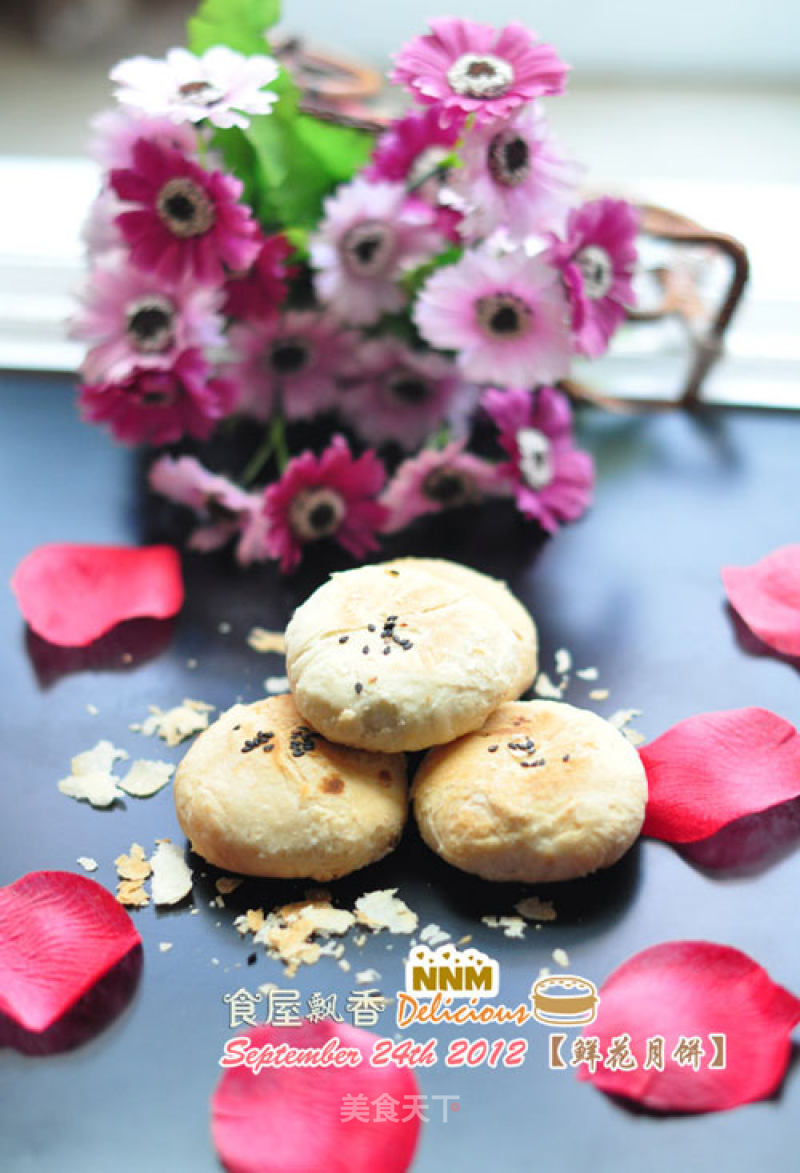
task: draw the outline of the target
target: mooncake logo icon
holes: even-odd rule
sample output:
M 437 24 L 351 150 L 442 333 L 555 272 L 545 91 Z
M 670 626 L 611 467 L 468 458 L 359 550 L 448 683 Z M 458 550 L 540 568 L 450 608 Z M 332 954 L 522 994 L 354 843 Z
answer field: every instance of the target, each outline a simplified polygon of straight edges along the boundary
M 577 1026 L 593 1022 L 597 1016 L 599 997 L 595 984 L 589 980 L 575 974 L 561 974 L 541 977 L 532 984 L 530 995 L 533 1017 L 538 1021 L 547 1025 L 564 1026 Z
M 451 997 L 477 998 L 497 996 L 499 988 L 499 963 L 476 949 L 460 950 L 451 945 L 442 945 L 434 951 L 425 945 L 417 945 L 411 952 L 405 963 L 405 982 L 406 992 L 418 998 L 432 998 L 437 994 L 445 994 Z

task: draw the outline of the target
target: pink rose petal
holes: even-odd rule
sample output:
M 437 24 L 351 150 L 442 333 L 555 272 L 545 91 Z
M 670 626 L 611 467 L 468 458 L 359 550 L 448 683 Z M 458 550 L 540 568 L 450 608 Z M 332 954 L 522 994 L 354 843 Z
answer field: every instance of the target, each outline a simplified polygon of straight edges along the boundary
M 412 1070 L 394 1065 L 372 1067 L 369 1060 L 378 1036 L 348 1025 L 326 1020 L 293 1027 L 260 1026 L 243 1033 L 255 1048 L 285 1044 L 294 1048 L 322 1048 L 335 1038 L 342 1047 L 355 1049 L 363 1056 L 360 1065 L 336 1067 L 265 1066 L 256 1074 L 244 1065 L 226 1069 L 212 1098 L 212 1137 L 221 1160 L 228 1173 L 393 1173 L 403 1173 L 409 1167 L 417 1143 L 420 1119 L 409 1112 L 409 1098 L 420 1094 Z M 382 1096 L 396 1100 L 395 1119 L 375 1120 L 374 1100 Z M 343 1119 L 355 1096 L 366 1109 L 367 1119 Z
M 759 812 L 800 796 L 800 737 L 792 724 L 767 710 L 754 707 L 696 715 L 680 722 L 639 752 L 647 775 L 649 795 L 642 834 L 678 844 L 705 839 L 736 819 Z
M 704 941 L 678 941 L 657 945 L 634 956 L 617 969 L 599 990 L 600 1002 L 597 1020 L 585 1028 L 584 1035 L 598 1037 L 603 1058 L 615 1039 L 628 1034 L 631 1053 L 639 1065 L 633 1070 L 608 1070 L 607 1062 L 596 1067 L 593 1074 L 585 1064 L 578 1068 L 578 1075 L 606 1093 L 623 1096 L 658 1111 L 702 1112 L 728 1109 L 769 1096 L 776 1090 L 786 1071 L 791 1052 L 790 1033 L 800 1019 L 800 999 L 773 982 L 765 970 L 745 954 L 733 948 Z M 700 1038 L 703 1050 L 697 1069 L 672 1057 L 681 1039 Z M 664 1069 L 645 1068 L 649 1040 L 660 1035 L 664 1040 Z M 717 1049 L 709 1035 L 724 1035 L 724 1068 L 711 1068 Z
M 800 657 L 800 543 L 776 549 L 751 567 L 722 567 L 722 578 L 729 602 L 754 633 L 769 646 L 786 655 Z
M 136 548 L 64 544 L 52 544 L 38 547 L 25 557 L 15 571 L 11 584 L 23 615 L 32 629 L 49 642 L 62 646 L 85 646 L 124 620 L 141 617 L 164 618 L 178 613 L 183 603 L 183 585 L 179 558 L 175 550 L 167 546 Z
M 132 949 L 142 943 L 129 915 L 106 889 L 89 878 L 66 872 L 44 871 L 30 873 L 0 891 L 0 1011 L 29 1031 L 44 1031 L 63 1014 Z

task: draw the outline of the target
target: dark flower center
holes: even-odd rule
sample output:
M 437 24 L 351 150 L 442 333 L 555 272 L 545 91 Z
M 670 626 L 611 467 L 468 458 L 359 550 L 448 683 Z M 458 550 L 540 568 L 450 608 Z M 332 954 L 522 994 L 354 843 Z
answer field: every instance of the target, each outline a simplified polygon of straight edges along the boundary
M 310 363 L 312 351 L 305 341 L 293 338 L 287 338 L 274 343 L 269 353 L 269 364 L 276 375 L 290 375 L 298 373 Z
M 180 383 L 172 374 L 154 371 L 143 373 L 127 387 L 129 392 L 143 406 L 151 408 L 162 408 L 172 406 L 180 396 Z
M 218 102 L 224 96 L 222 91 L 211 83 L 202 79 L 182 84 L 177 91 L 179 96 L 193 101 L 196 105 L 210 106 Z
M 423 494 L 431 500 L 444 507 L 457 507 L 475 499 L 475 487 L 473 482 L 462 474 L 450 469 L 443 467 L 431 471 L 425 478 L 421 486 Z
M 491 54 L 481 54 L 465 53 L 448 68 L 447 78 L 452 90 L 459 94 L 474 98 L 493 98 L 501 96 L 508 91 L 514 80 L 514 69 L 509 61 Z
M 167 299 L 156 297 L 148 297 L 134 303 L 127 308 L 127 317 L 126 332 L 135 349 L 147 353 L 160 353 L 170 348 L 174 342 L 174 307 Z
M 530 172 L 530 149 L 527 141 L 518 132 L 506 130 L 494 136 L 490 144 L 488 154 L 488 167 L 491 175 L 495 182 L 504 186 L 513 187 L 522 183 Z
M 214 226 L 216 216 L 214 204 L 201 186 L 189 178 L 183 176 L 170 179 L 159 192 L 156 203 L 156 209 L 161 220 L 172 233 L 181 238 L 189 238 L 204 234 Z
M 432 389 L 429 383 L 421 377 L 409 372 L 401 372 L 388 379 L 387 386 L 390 396 L 404 405 L 419 405 L 431 397 Z
M 296 536 L 304 541 L 313 541 L 333 534 L 339 527 L 345 516 L 346 508 L 343 498 L 335 491 L 326 487 L 302 489 L 291 502 L 288 514 L 289 524 Z
M 344 235 L 341 242 L 341 252 L 343 263 L 352 275 L 358 277 L 374 277 L 383 275 L 393 262 L 394 256 L 395 234 L 390 225 L 380 221 L 364 221 L 350 228 Z
M 476 315 L 480 326 L 489 337 L 499 341 L 513 340 L 522 336 L 528 332 L 532 323 L 533 315 L 530 307 L 523 299 L 512 293 L 500 293 L 480 298 L 476 304 Z
M 606 295 L 613 285 L 614 273 L 613 263 L 607 251 L 598 245 L 588 245 L 579 252 L 575 258 L 575 262 L 582 273 L 584 285 L 584 291 L 587 297 L 592 300 L 600 299 Z

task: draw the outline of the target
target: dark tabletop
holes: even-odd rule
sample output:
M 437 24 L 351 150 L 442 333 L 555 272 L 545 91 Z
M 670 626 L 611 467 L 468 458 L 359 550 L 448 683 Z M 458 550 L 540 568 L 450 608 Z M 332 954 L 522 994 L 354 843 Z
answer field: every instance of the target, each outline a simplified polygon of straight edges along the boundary
M 707 415 L 582 416 L 580 437 L 598 462 L 595 506 L 583 520 L 545 543 L 508 513 L 464 514 L 443 525 L 423 525 L 394 542 L 390 553 L 440 553 L 506 578 L 532 611 L 541 631 L 543 668 L 552 674 L 555 649 L 567 647 L 577 667 L 597 666 L 597 683 L 573 679 L 565 699 L 608 715 L 622 707 L 643 710 L 634 723 L 650 739 L 694 712 L 759 705 L 797 722 L 797 664 L 766 652 L 732 617 L 721 589 L 720 566 L 751 563 L 778 546 L 798 540 L 799 415 L 715 411 Z M 231 927 L 236 912 L 299 896 L 303 886 L 249 881 L 219 908 L 211 906 L 217 873 L 196 860 L 195 908 L 133 913 L 145 946 L 141 979 L 127 1007 L 102 1033 L 68 1053 L 30 1057 L 9 1049 L 0 1053 L 0 1170 L 4 1173 L 128 1173 L 219 1169 L 209 1137 L 208 1101 L 219 1076 L 218 1059 L 230 1031 L 224 995 L 267 982 L 344 999 L 356 986 L 356 970 L 374 967 L 387 996 L 401 988 L 405 938 L 378 934 L 359 949 L 348 943 L 349 974 L 328 958 L 288 979 L 262 951 L 248 967 L 252 946 Z M 179 760 L 182 752 L 128 730 L 154 703 L 166 709 L 188 696 L 222 707 L 263 695 L 265 677 L 284 671 L 279 657 L 257 654 L 245 641 L 253 624 L 282 629 L 294 606 L 342 559 L 325 555 L 288 580 L 268 566 L 242 572 L 224 555 L 184 557 L 187 603 L 173 625 L 144 621 L 127 625 L 86 653 L 59 652 L 28 634 L 7 585 L 0 590 L 0 785 L 2 789 L 0 884 L 40 868 L 78 871 L 77 856 L 97 858 L 96 880 L 114 890 L 114 858 L 136 840 L 150 849 L 158 836 L 182 842 L 169 790 L 101 812 L 58 793 L 72 756 L 105 737 L 135 756 Z M 541 965 L 554 969 L 553 948 L 567 949 L 570 970 L 598 983 L 632 954 L 659 941 L 692 938 L 728 943 L 752 955 L 779 982 L 800 993 L 800 952 L 797 947 L 798 865 L 792 834 L 765 859 L 733 871 L 711 872 L 664 843 L 643 840 L 607 874 L 536 892 L 555 901 L 559 919 L 514 941 L 481 923 L 481 915 L 510 913 L 523 888 L 485 884 L 454 871 L 428 852 L 411 829 L 399 850 L 385 861 L 331 887 L 344 905 L 371 888 L 393 887 L 419 915 L 500 961 L 502 1002 L 524 1002 Z M 433 1099 L 413 1170 L 616 1170 L 796 1170 L 800 1099 L 799 1072 L 791 1069 L 776 1098 L 722 1114 L 661 1118 L 630 1110 L 566 1073 L 548 1070 L 545 1027 L 534 1027 L 526 1064 L 515 1070 L 449 1070 L 441 1063 L 418 1074 L 424 1094 L 459 1096 L 459 1110 L 445 1125 Z M 27 551 L 44 542 L 142 543 L 163 537 L 161 515 L 147 499 L 137 459 L 77 420 L 66 380 L 0 375 L 0 571 L 4 584 Z M 454 1034 L 513 1036 L 513 1030 L 413 1030 L 419 1040 L 438 1035 L 440 1055 Z M 608 688 L 608 701 L 589 701 L 590 688 Z

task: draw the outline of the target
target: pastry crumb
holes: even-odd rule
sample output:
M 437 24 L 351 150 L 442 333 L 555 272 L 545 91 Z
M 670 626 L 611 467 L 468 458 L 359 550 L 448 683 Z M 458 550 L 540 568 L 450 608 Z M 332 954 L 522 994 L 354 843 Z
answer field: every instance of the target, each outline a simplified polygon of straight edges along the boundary
M 380 980 L 381 974 L 373 968 L 370 968 L 356 973 L 355 980 L 357 984 L 370 984 Z
M 151 890 L 154 903 L 158 906 L 178 904 L 192 892 L 192 872 L 184 860 L 184 853 L 181 847 L 166 840 L 160 840 L 151 860 L 152 872 Z
M 516 911 L 527 920 L 540 921 L 553 921 L 557 919 L 557 914 L 554 906 L 551 901 L 542 900 L 534 895 L 522 899 L 514 905 Z
M 451 934 L 442 929 L 437 923 L 431 923 L 424 927 L 420 933 L 420 940 L 433 948 L 451 939 Z
M 87 703 L 85 707 L 86 707 L 86 712 L 90 715 L 95 716 L 99 715 L 99 710 L 97 706 L 91 703 Z
M 286 648 L 285 635 L 281 632 L 268 630 L 259 626 L 254 626 L 248 634 L 247 643 L 254 650 L 260 653 L 270 653 L 285 654 Z
M 599 672 L 597 668 L 593 666 L 590 666 L 585 668 L 576 670 L 575 675 L 582 680 L 590 682 L 595 681 L 599 678 Z
M 351 967 L 350 963 L 347 959 L 343 958 L 338 962 L 339 967 L 345 972 L 349 972 Z
M 165 942 L 161 941 L 163 942 L 159 942 L 159 950 L 161 953 L 165 953 L 169 951 L 173 948 L 173 942 Z
M 403 901 L 395 896 L 397 888 L 368 892 L 357 899 L 355 905 L 357 920 L 368 928 L 379 931 L 385 928 L 394 933 L 411 933 L 416 929 L 419 917 Z
M 555 670 L 557 675 L 562 676 L 569 674 L 572 668 L 572 656 L 568 649 L 564 648 L 558 648 L 555 653 Z
M 149 706 L 150 715 L 142 722 L 131 724 L 130 729 L 135 732 L 139 732 L 146 736 L 158 735 L 168 746 L 173 747 L 197 733 L 207 728 L 209 723 L 209 714 L 216 707 L 201 701 L 185 699 L 182 704 L 165 711 L 154 705 Z
M 77 857 L 77 863 L 87 872 L 93 872 L 97 870 L 98 864 L 94 858 L 85 856 Z
M 557 685 L 550 678 L 546 672 L 540 672 L 537 677 L 534 686 L 534 691 L 537 696 L 544 699 L 560 700 L 567 684 L 563 681 Z
M 230 622 L 226 621 L 221 621 L 218 625 L 217 629 L 219 633 L 224 635 L 229 634 L 232 630 L 232 626 Z
M 552 953 L 552 958 L 555 963 L 564 969 L 569 966 L 569 957 L 567 951 L 562 948 L 555 948 Z
M 589 692 L 589 699 L 597 701 L 602 701 L 608 699 L 610 693 L 608 689 L 604 688 L 599 688 L 593 689 Z
M 223 876 L 216 878 L 215 885 L 217 892 L 223 895 L 228 895 L 235 891 L 243 882 L 242 877 Z
M 119 783 L 120 788 L 132 797 L 143 798 L 151 797 L 169 783 L 175 771 L 175 766 L 168 762 L 140 759 L 133 762 L 127 774 Z
M 280 676 L 270 676 L 265 679 L 264 684 L 265 691 L 270 694 L 282 694 L 289 691 L 289 681 L 286 675 Z
M 511 938 L 523 939 L 526 924 L 525 920 L 520 916 L 484 916 L 480 920 L 489 927 L 494 928 L 502 928 L 504 936 Z

